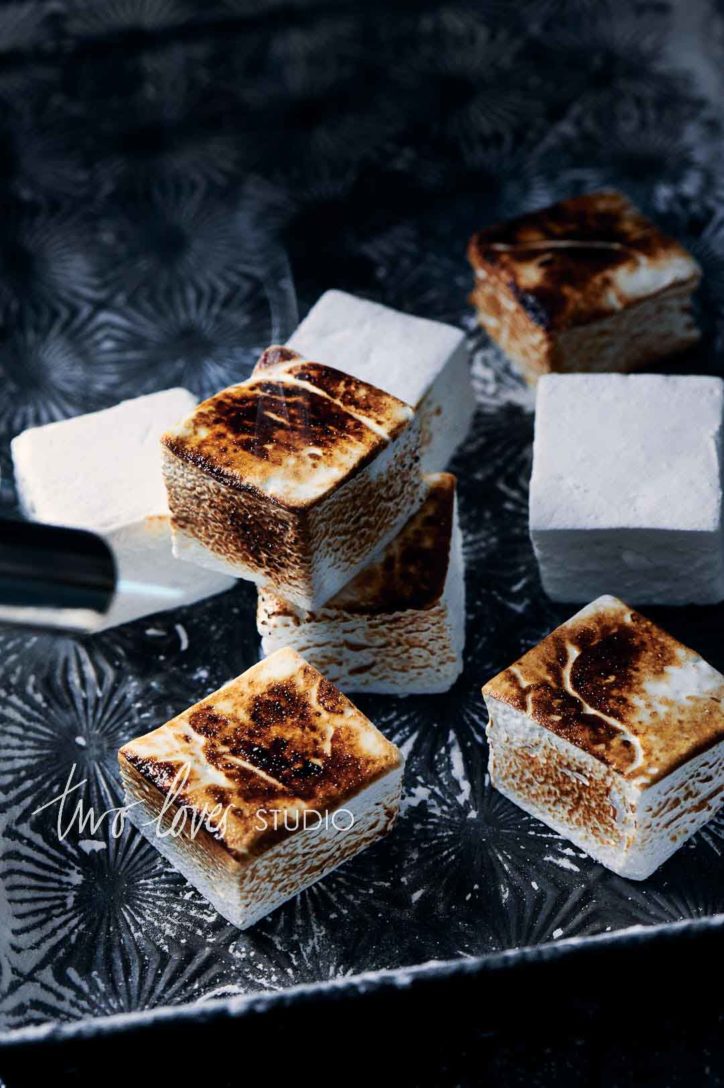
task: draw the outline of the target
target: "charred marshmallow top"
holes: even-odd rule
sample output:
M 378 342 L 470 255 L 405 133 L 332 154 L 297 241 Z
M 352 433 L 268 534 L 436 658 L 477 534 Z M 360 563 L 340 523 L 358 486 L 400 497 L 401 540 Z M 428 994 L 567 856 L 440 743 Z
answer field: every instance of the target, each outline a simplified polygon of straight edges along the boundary
M 228 814 L 222 830 L 218 818 L 214 837 L 233 857 L 261 853 L 285 835 L 285 829 L 263 828 L 257 816 L 261 808 L 283 812 L 334 811 L 378 778 L 401 765 L 399 753 L 352 703 L 293 650 L 285 647 L 156 730 L 125 745 L 119 754 L 152 786 L 175 801 L 211 818 L 220 805 Z
M 636 785 L 647 786 L 669 774 L 672 770 L 724 739 L 724 677 L 700 657 L 650 621 L 614 597 L 603 596 L 589 605 L 483 687 L 484 695 L 507 704 L 600 761 Z
M 314 504 L 371 461 L 402 432 L 415 415 L 413 409 L 386 392 L 332 368 L 309 361 L 287 347 L 271 347 L 264 352 L 250 380 L 230 387 L 200 404 L 179 426 L 167 432 L 161 440 L 171 453 L 235 490 L 256 489 L 286 507 L 306 507 Z
M 616 192 L 602 192 L 576 197 L 478 232 L 470 242 L 469 255 L 478 275 L 499 277 L 513 291 L 530 319 L 542 329 L 553 332 L 601 319 L 673 285 L 691 281 L 694 287 L 700 276 L 699 266 L 683 247 L 646 219 L 624 196 Z

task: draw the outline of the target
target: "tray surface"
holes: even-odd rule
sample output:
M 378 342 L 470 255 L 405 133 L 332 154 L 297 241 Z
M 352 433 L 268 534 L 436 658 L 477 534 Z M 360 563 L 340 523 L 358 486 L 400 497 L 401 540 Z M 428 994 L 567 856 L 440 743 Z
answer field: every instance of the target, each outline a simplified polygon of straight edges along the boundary
M 722 239 L 712 110 L 681 60 L 661 66 L 661 40 L 672 40 L 672 14 L 633 4 L 614 4 L 626 33 L 613 42 L 592 15 L 553 19 L 544 0 L 524 27 L 508 5 L 491 5 L 485 17 L 461 4 L 434 16 L 408 13 L 377 41 L 373 16 L 335 15 L 310 2 L 276 35 L 261 19 L 179 38 L 169 36 L 114 51 L 104 38 L 81 53 L 70 83 L 58 62 L 25 60 L 3 71 L 0 96 L 13 101 L 9 132 L 23 150 L 4 181 L 13 210 L 0 227 L 0 304 L 5 332 L 0 360 L 2 508 L 15 508 L 7 442 L 20 429 L 180 383 L 205 396 L 248 373 L 260 348 L 291 333 L 298 317 L 293 274 L 303 312 L 325 287 L 336 286 L 467 327 L 478 407 L 471 436 L 456 459 L 467 568 L 467 649 L 464 675 L 447 696 L 354 700 L 408 756 L 403 814 L 393 834 L 246 932 L 233 929 L 130 827 L 116 839 L 109 823 L 58 839 L 56 808 L 34 811 L 59 793 L 73 768 L 86 804 L 100 812 L 120 802 L 115 752 L 124 741 L 163 722 L 257 660 L 253 587 L 242 584 L 220 598 L 87 638 L 1 627 L 0 650 L 0 1025 L 6 1039 L 19 1029 L 270 992 L 440 960 L 458 960 L 629 929 L 724 921 L 724 817 L 712 822 L 645 884 L 616 878 L 492 790 L 487 779 L 481 684 L 571 613 L 541 592 L 526 529 L 533 395 L 472 324 L 464 246 L 470 232 L 482 224 L 587 188 L 617 184 L 691 248 L 704 267 L 703 346 L 677 369 L 720 373 Z M 723 609 L 644 610 L 723 669 Z M 376 80 L 377 95 L 356 99 L 338 116 L 325 106 L 361 78 Z M 593 42 L 611 70 L 599 87 L 587 64 Z M 325 41 L 334 61 L 320 73 L 315 56 Z M 724 21 L 711 11 L 712 26 L 724 37 Z

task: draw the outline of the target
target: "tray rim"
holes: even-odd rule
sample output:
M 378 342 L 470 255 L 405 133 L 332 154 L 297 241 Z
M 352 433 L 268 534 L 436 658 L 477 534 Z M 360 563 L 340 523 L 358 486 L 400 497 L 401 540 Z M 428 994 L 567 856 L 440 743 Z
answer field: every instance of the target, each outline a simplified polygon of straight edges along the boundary
M 157 1023 L 208 1021 L 224 1018 L 235 1019 L 254 1014 L 262 1014 L 269 1009 L 296 1004 L 307 998 L 332 994 L 343 996 L 407 988 L 424 979 L 450 979 L 458 975 L 474 976 L 501 970 L 514 970 L 518 965 L 575 957 L 582 949 L 650 943 L 670 937 L 674 939 L 710 931 L 724 930 L 724 912 L 694 918 L 651 925 L 634 925 L 610 932 L 565 938 L 512 948 L 473 957 L 461 957 L 349 975 L 336 979 L 294 985 L 277 991 L 268 990 L 214 999 L 200 1003 L 185 1003 L 69 1021 L 50 1021 L 0 1032 L 0 1052 L 29 1044 L 38 1045 L 90 1038 L 121 1035 L 126 1031 L 151 1028 Z

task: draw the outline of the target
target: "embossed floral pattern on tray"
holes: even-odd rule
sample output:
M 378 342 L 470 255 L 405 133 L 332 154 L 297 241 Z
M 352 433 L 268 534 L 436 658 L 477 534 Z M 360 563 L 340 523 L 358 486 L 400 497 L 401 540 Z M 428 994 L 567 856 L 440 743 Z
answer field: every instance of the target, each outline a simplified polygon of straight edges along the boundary
M 54 4 L 56 45 L 78 49 L 71 67 L 48 55 L 16 59 L 0 71 L 0 100 L 9 107 L 1 133 L 9 148 L 0 182 L 6 209 L 0 228 L 1 389 L 0 505 L 15 508 L 8 440 L 22 428 L 112 404 L 122 398 L 181 383 L 202 397 L 248 372 L 260 348 L 289 334 L 297 319 L 294 277 L 302 311 L 327 287 L 336 286 L 467 327 L 477 402 L 475 426 L 456 459 L 467 564 L 468 621 L 465 672 L 448 696 L 359 699 L 360 706 L 407 753 L 406 794 L 396 832 L 244 934 L 232 928 L 131 828 L 116 840 L 107 824 L 57 840 L 54 811 L 33 812 L 62 787 L 74 765 L 88 801 L 107 808 L 120 800 L 114 752 L 123 741 L 156 725 L 250 665 L 257 655 L 253 589 L 245 584 L 212 601 L 87 638 L 0 628 L 0 1022 L 5 1030 L 266 991 L 391 968 L 723 913 L 724 820 L 716 820 L 643 885 L 626 882 L 603 869 L 489 788 L 480 685 L 567 616 L 542 595 L 527 534 L 527 497 L 534 396 L 472 325 L 464 245 L 474 227 L 592 186 L 617 184 L 694 251 L 705 269 L 700 311 L 705 338 L 689 369 L 721 373 L 724 247 L 714 60 L 724 25 L 712 2 L 706 27 L 680 26 L 666 3 L 421 4 L 385 21 L 381 4 L 331 6 L 300 0 L 282 27 L 260 3 L 228 1 L 191 20 L 189 4 L 146 0 L 132 4 Z M 659 610 L 656 617 L 722 668 L 721 609 Z M 31 48 L 42 36 L 48 5 L 8 4 L 0 12 L 3 50 Z M 113 49 L 113 35 L 135 29 L 149 36 Z

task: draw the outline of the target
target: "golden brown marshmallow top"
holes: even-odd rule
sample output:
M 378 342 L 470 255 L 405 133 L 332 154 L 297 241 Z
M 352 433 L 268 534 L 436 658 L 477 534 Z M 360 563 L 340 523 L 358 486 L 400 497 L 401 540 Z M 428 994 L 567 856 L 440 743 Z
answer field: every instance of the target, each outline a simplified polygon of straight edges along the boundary
M 249 380 L 228 388 L 201 403 L 184 421 L 161 436 L 163 445 L 178 458 L 235 490 L 254 489 L 268 495 L 272 500 L 289 507 L 304 507 L 316 503 L 375 458 L 414 418 L 414 410 L 386 392 L 319 363 L 307 361 L 287 347 L 271 347 L 264 352 Z
M 289 647 L 280 650 L 157 729 L 126 744 L 118 755 L 154 788 L 202 816 L 209 816 L 216 840 L 233 856 L 259 853 L 295 830 L 286 828 L 280 815 L 276 831 L 270 817 L 264 829 L 258 812 L 332 812 L 402 761 L 400 753 L 345 696 Z M 221 829 L 220 820 L 222 810 L 227 814 Z
M 595 757 L 626 778 L 647 786 L 724 738 L 724 677 L 696 654 L 639 613 L 613 597 L 601 597 L 570 619 L 484 686 L 483 694 L 528 715 L 533 721 Z
M 619 192 L 602 192 L 578 196 L 477 232 L 469 243 L 468 256 L 477 275 L 498 280 L 512 293 L 533 323 L 549 333 L 604 318 L 673 284 L 691 281 L 692 289 L 698 281 L 701 270 L 684 248 L 649 221 Z

